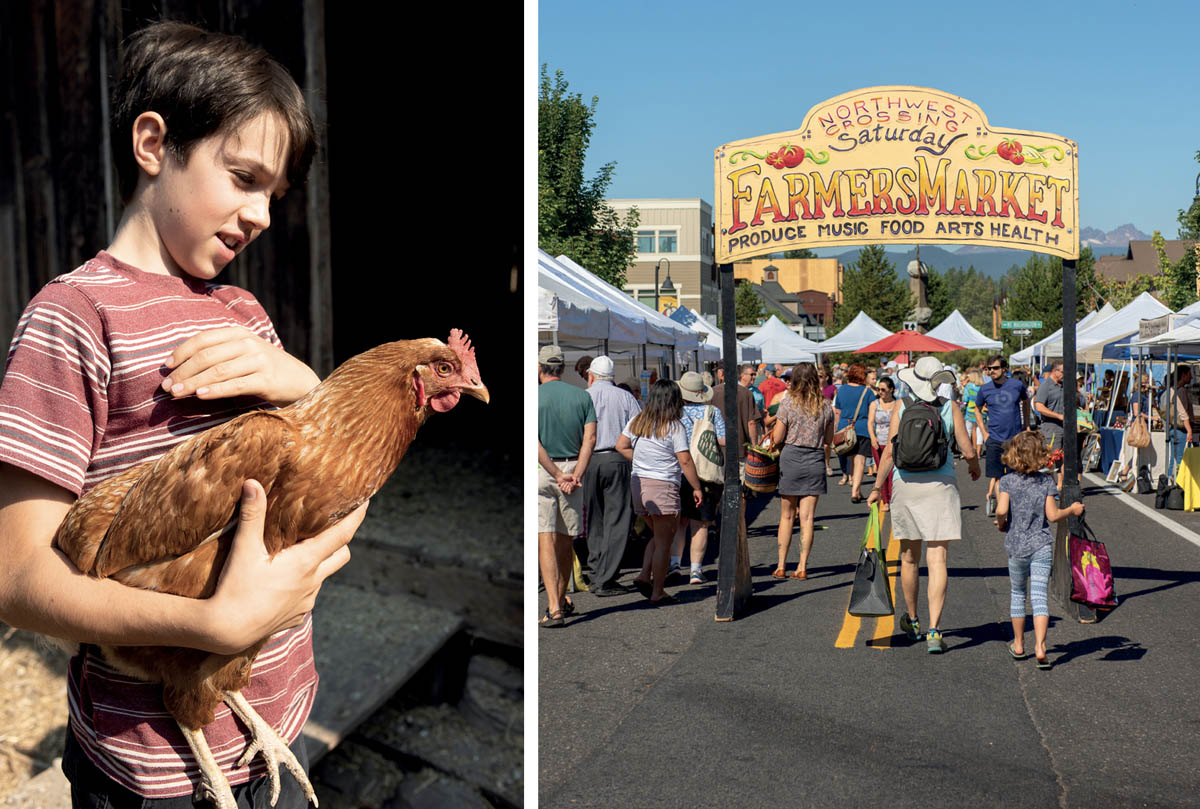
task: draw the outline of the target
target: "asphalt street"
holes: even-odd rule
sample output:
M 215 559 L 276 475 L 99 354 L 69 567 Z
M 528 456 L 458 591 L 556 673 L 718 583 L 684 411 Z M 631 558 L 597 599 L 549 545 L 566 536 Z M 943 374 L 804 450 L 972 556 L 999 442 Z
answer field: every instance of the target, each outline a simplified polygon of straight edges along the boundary
M 927 655 L 924 642 L 910 643 L 891 619 L 849 619 L 845 609 L 867 511 L 830 477 L 828 494 L 818 503 L 816 538 L 807 581 L 774 580 L 779 499 L 760 497 L 750 505 L 749 544 L 754 587 L 749 614 L 731 622 L 715 622 L 715 541 L 711 543 L 707 585 L 669 587 L 683 603 L 655 608 L 636 594 L 607 598 L 576 594 L 577 613 L 564 628 L 538 631 L 539 683 L 538 793 L 540 807 L 896 807 L 1200 807 L 1200 691 L 1197 676 L 1200 660 L 1200 536 L 1179 536 L 1129 503 L 1153 503 L 1153 497 L 1135 497 L 1083 480 L 1088 522 L 1108 546 L 1121 604 L 1094 624 L 1076 622 L 1052 599 L 1048 647 L 1053 669 L 1037 671 L 1033 660 L 1010 660 L 1009 584 L 1003 540 L 982 509 L 987 479 L 972 483 L 960 461 L 964 538 L 949 548 L 949 592 L 942 622 L 947 653 Z M 1173 512 L 1170 522 L 1200 534 L 1200 514 Z M 789 555 L 789 573 L 798 557 L 798 532 Z M 1032 625 L 1027 621 L 1026 645 L 1033 649 Z M 919 617 L 928 625 L 922 592 Z

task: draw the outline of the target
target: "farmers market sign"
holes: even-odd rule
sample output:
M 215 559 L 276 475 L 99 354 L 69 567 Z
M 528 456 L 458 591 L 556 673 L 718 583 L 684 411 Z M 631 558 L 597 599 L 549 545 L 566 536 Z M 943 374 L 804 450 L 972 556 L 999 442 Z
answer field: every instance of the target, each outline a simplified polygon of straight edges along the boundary
M 1077 144 L 1063 137 L 1037 132 L 994 127 L 973 102 L 934 89 L 900 86 L 864 88 L 813 106 L 797 130 L 732 142 L 715 150 L 717 263 L 794 248 L 888 243 L 967 244 L 1026 249 L 1073 259 L 1079 257 Z

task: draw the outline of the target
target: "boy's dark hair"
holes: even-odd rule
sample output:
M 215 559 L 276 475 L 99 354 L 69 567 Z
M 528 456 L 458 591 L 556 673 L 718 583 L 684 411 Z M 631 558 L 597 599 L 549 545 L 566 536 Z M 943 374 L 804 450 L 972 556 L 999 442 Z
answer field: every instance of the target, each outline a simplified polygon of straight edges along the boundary
M 177 22 L 160 22 L 135 32 L 126 43 L 122 73 L 113 94 L 112 144 L 122 198 L 127 203 L 135 190 L 140 171 L 129 145 L 134 120 L 145 111 L 158 112 L 166 123 L 165 144 L 169 153 L 185 164 L 192 148 L 202 139 L 219 132 L 227 132 L 265 112 L 276 114 L 289 137 L 288 183 L 302 184 L 316 149 L 315 128 L 303 95 L 288 71 L 263 50 L 234 35 L 209 32 L 195 26 Z

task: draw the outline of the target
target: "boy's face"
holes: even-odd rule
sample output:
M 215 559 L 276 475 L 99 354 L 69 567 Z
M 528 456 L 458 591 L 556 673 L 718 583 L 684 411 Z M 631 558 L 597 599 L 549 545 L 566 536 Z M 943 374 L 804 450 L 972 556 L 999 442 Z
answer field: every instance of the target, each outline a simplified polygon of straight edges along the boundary
M 232 132 L 214 134 L 194 145 L 185 165 L 168 155 L 154 184 L 155 189 L 149 209 L 160 243 L 160 253 L 170 274 L 210 280 L 270 225 L 269 205 L 286 191 L 287 134 L 274 115 L 264 113 Z

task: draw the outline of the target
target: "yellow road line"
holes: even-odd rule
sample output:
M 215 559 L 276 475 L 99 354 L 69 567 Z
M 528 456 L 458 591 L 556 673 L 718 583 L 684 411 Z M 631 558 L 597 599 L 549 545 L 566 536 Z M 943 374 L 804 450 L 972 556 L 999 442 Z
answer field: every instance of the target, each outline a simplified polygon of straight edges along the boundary
M 847 613 L 844 618 L 841 630 L 835 642 L 835 648 L 849 648 L 853 647 L 861 621 L 859 617 L 851 615 Z
M 842 626 L 835 641 L 835 648 L 853 648 L 862 622 L 861 618 L 845 613 Z M 876 619 L 873 635 L 873 641 L 871 645 L 875 648 L 889 648 L 894 626 L 894 616 L 885 616 Z M 885 550 L 885 562 L 897 562 L 899 555 L 899 542 L 889 533 L 889 542 Z M 898 568 L 897 573 L 893 578 L 892 587 L 893 604 L 895 604 L 899 585 Z
M 877 618 L 873 638 L 872 648 L 890 648 L 895 623 L 894 616 L 882 616 Z M 889 531 L 889 543 L 885 551 L 885 558 L 887 563 L 898 563 L 899 553 L 899 543 Z M 898 594 L 899 582 L 899 568 L 897 564 L 896 573 L 891 582 L 891 589 L 893 606 L 895 606 Z

